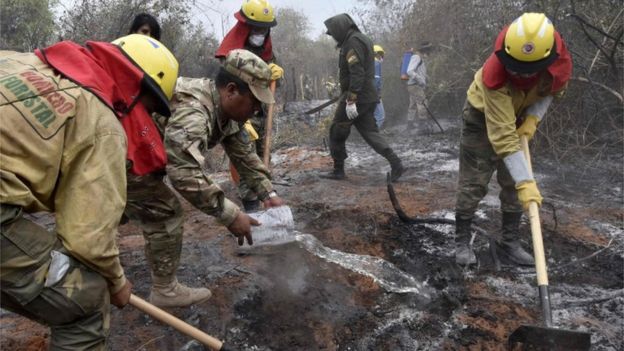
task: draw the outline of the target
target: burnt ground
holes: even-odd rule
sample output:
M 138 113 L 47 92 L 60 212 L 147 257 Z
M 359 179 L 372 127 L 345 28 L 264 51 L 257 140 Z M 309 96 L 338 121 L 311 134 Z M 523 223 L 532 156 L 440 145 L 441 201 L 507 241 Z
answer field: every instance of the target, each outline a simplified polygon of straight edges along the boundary
M 534 270 L 506 265 L 496 272 L 485 238 L 476 237 L 479 265 L 468 269 L 454 265 L 451 225 L 409 225 L 400 221 L 391 206 L 385 186 L 385 174 L 390 167 L 355 135 L 348 144 L 351 155 L 347 162 L 348 181 L 319 179 L 319 174 L 332 166 L 327 152 L 321 147 L 305 145 L 279 148 L 273 159 L 277 189 L 293 209 L 297 231 L 316 236 L 325 247 L 352 254 L 378 256 L 427 286 L 430 295 L 391 292 L 367 276 L 315 256 L 295 243 L 261 250 L 240 251 L 232 237 L 211 219 L 186 204 L 185 238 L 179 280 L 191 286 L 208 286 L 214 294 L 210 301 L 188 308 L 168 309 L 171 313 L 240 350 L 504 350 L 507 336 L 521 324 L 541 324 Z M 533 156 L 536 175 L 547 204 L 541 210 L 555 326 L 592 332 L 593 350 L 622 350 L 624 310 L 622 202 L 622 169 L 557 164 L 537 154 Z M 405 135 L 397 128 L 389 137 L 409 170 L 394 187 L 404 209 L 411 216 L 453 218 L 458 160 L 458 131 L 455 121 L 444 121 L 445 134 Z M 129 306 L 121 310 L 113 308 L 110 343 L 112 350 L 204 350 L 194 341 Z M 4 310 L 0 316 L 0 348 L 14 351 L 46 349 L 49 330 Z M 120 227 L 121 258 L 138 296 L 148 296 L 150 280 L 143 253 L 143 239 L 138 228 L 131 224 Z M 477 224 L 497 236 L 500 220 L 496 182 L 492 182 L 490 192 L 479 208 Z M 224 171 L 215 176 L 232 199 L 235 193 Z M 526 240 L 531 241 L 527 222 L 521 227 Z M 213 166 L 222 160 L 215 155 Z

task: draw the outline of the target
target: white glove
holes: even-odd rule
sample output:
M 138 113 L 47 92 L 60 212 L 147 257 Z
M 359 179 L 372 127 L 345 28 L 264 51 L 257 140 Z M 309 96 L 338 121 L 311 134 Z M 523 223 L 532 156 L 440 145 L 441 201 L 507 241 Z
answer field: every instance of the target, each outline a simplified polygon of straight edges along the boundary
M 356 103 L 347 103 L 346 106 L 346 113 L 349 120 L 351 120 L 355 119 L 358 115 L 357 106 L 356 108 Z

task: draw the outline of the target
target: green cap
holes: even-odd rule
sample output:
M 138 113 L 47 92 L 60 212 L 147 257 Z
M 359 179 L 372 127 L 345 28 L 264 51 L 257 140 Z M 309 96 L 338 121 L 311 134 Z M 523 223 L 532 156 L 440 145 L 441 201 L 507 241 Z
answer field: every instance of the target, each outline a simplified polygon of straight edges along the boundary
M 273 104 L 275 101 L 272 93 L 269 87 L 271 75 L 271 71 L 269 67 L 261 58 L 249 51 L 241 49 L 237 49 L 229 52 L 225 60 L 224 66 L 225 70 L 239 78 L 247 84 L 254 95 L 259 101 L 268 104 Z

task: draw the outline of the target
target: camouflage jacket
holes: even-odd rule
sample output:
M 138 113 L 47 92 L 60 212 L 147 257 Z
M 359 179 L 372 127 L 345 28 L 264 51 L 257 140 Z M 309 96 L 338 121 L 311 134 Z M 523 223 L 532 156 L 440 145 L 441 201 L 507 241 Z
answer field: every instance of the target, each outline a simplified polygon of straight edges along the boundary
M 177 81 L 176 88 L 171 103 L 172 114 L 164 128 L 164 137 L 168 158 L 167 173 L 175 189 L 197 208 L 206 213 L 215 216 L 222 224 L 229 226 L 238 214 L 239 208 L 224 196 L 224 192 L 210 178 L 204 168 L 204 152 L 220 143 L 240 175 L 261 199 L 266 198 L 272 189 L 269 172 L 254 152 L 247 133 L 237 122 L 222 118 L 219 108 L 219 94 L 212 80 L 180 77 Z

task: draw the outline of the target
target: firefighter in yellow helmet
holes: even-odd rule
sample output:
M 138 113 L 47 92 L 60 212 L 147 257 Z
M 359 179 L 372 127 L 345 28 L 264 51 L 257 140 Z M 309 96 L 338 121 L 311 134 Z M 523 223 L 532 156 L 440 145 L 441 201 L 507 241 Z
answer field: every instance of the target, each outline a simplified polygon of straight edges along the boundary
M 467 99 L 463 112 L 463 124 L 460 148 L 460 165 L 456 209 L 456 262 L 460 264 L 471 264 L 476 262 L 475 253 L 469 245 L 472 219 L 480 201 L 486 195 L 491 175 L 497 170 L 497 180 L 501 187 L 500 198 L 502 214 L 502 239 L 498 241 L 498 246 L 514 263 L 522 265 L 533 265 L 533 257 L 522 248 L 519 231 L 519 227 L 522 211 L 532 200 L 540 204 L 542 199 L 535 180 L 529 175 L 527 161 L 521 151 L 519 136 L 524 135 L 532 139 L 539 122 L 543 119 L 552 100 L 563 92 L 571 74 L 572 62 L 563 40 L 549 19 L 542 13 L 524 13 L 500 32 L 496 40 L 494 50 L 481 69 L 477 71 L 467 93 Z
M 268 63 L 272 73 L 271 80 L 277 81 L 283 78 L 284 73 L 283 68 L 276 64 L 276 59 L 273 52 L 273 45 L 270 31 L 277 23 L 272 5 L 266 0 L 244 0 L 239 11 L 234 16 L 237 20 L 236 24 L 226 35 L 216 52 L 215 57 L 223 61 L 230 51 L 236 49 L 245 49 L 255 54 Z M 264 156 L 265 130 L 265 113 L 267 109 L 265 105 L 261 114 L 250 119 L 244 129 L 255 130 L 250 133 L 252 144 L 261 160 Z M 246 211 L 254 211 L 259 209 L 261 203 L 248 184 L 243 179 L 239 185 L 239 194 Z M 237 180 L 238 176 L 232 166 L 232 179 Z M 257 137 L 253 138 L 254 133 Z
M 124 274 L 116 243 L 116 229 L 126 202 L 126 165 L 136 174 L 164 167 L 164 149 L 151 117 L 152 112 L 170 115 L 168 102 L 177 78 L 178 63 L 169 50 L 156 40 L 142 35 L 130 35 L 113 43 L 89 42 L 83 47 L 73 42 L 65 41 L 31 53 L 0 51 L 0 111 L 3 121 L 0 125 L 0 178 L 0 273 L 1 307 L 51 326 L 50 348 L 56 350 L 105 350 L 110 318 L 110 303 L 121 308 L 128 303 L 132 286 Z M 51 232 L 26 218 L 23 214 L 41 211 L 55 213 L 56 230 Z

